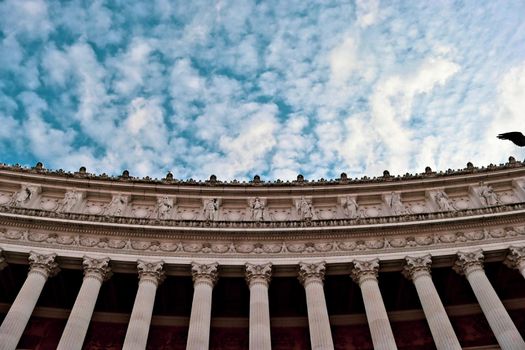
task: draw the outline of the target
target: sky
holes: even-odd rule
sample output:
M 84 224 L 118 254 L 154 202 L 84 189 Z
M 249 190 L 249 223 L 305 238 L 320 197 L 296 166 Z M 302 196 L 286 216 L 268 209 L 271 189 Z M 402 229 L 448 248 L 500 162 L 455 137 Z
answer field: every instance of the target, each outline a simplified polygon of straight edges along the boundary
M 148 0 L 72 1 L 0 0 L 0 162 L 30 166 L 41 160 L 46 168 L 73 171 L 84 165 L 90 172 L 117 175 L 127 168 L 132 176 L 162 177 L 170 170 L 177 179 L 206 179 L 213 173 L 221 180 L 250 179 L 257 174 L 264 180 L 293 180 L 300 172 L 306 179 L 337 178 L 342 171 L 353 177 L 381 175 L 386 168 L 392 174 L 421 173 L 427 165 L 436 170 L 459 169 L 470 161 L 479 166 L 506 162 L 510 154 L 523 161 L 525 151 L 495 136 L 502 131 L 525 131 L 525 0 L 458 1 L 384 1 L 376 0 L 332 1 L 278 0 L 192 1 Z

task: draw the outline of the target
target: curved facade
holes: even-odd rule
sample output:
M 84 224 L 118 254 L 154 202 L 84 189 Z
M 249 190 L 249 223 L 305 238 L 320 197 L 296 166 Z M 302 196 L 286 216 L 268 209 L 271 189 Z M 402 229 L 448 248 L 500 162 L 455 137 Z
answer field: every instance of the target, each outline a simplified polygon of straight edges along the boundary
M 256 177 L 250 182 L 219 182 L 213 175 L 208 182 L 179 181 L 169 176 L 161 180 L 131 178 L 127 172 L 117 178 L 89 174 L 83 168 L 75 173 L 45 171 L 40 164 L 31 169 L 9 166 L 0 166 L 0 246 L 2 250 L 0 278 L 0 349 L 351 349 L 525 349 L 525 165 L 511 158 L 508 164 L 435 173 L 428 169 L 421 174 L 392 177 L 349 179 L 343 174 L 338 180 L 308 182 L 300 176 L 293 182 L 265 182 Z

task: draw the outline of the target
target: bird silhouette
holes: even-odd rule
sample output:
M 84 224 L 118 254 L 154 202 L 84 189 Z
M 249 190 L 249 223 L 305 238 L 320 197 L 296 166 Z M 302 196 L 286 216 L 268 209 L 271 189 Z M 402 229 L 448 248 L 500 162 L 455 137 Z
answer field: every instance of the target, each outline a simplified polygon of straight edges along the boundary
M 515 132 L 510 132 L 499 134 L 497 137 L 500 139 L 505 140 L 509 140 L 511 141 L 518 146 L 523 147 L 525 146 L 525 136 L 520 132 Z

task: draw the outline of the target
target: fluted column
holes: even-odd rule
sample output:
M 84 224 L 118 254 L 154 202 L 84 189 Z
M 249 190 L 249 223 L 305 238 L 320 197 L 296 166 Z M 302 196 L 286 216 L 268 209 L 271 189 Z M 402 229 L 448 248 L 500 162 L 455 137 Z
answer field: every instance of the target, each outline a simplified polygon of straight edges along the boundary
M 323 286 L 323 282 L 326 268 L 324 262 L 314 264 L 308 263 L 299 263 L 299 279 L 305 288 L 307 305 L 308 318 L 311 346 L 312 350 L 321 350 L 334 349 L 324 291 Z
M 249 286 L 250 292 L 250 307 L 249 330 L 249 350 L 271 350 L 271 341 L 270 322 L 269 307 L 268 288 L 271 277 L 272 267 L 271 263 L 261 265 L 257 265 L 246 263 L 246 280 Z
M 209 339 L 211 318 L 212 296 L 213 287 L 217 280 L 218 276 L 218 263 L 208 264 L 202 264 L 192 263 L 192 273 L 194 285 L 194 291 L 187 343 L 186 350 L 201 350 L 209 348 Z
M 59 271 L 58 264 L 55 262 L 56 254 L 39 254 L 34 252 L 30 252 L 29 259 L 30 270 L 26 279 L 14 302 L 11 306 L 0 328 L 0 350 L 15 350 L 36 304 L 47 279 L 53 276 Z
M 461 350 L 461 346 L 439 297 L 432 280 L 430 267 L 432 262 L 430 254 L 420 257 L 406 257 L 406 264 L 403 272 L 404 276 L 413 282 L 415 286 L 424 311 L 425 316 L 430 328 L 437 350 L 451 350 L 456 349 Z
M 146 347 L 153 309 L 157 287 L 164 280 L 164 272 L 162 269 L 164 263 L 162 261 L 154 262 L 147 262 L 139 260 L 137 264 L 139 279 L 139 285 L 134 304 L 130 320 L 125 337 L 123 348 L 125 350 L 144 350 Z
M 524 278 L 525 276 L 525 247 L 518 247 L 512 246 L 509 248 L 509 252 L 504 262 L 504 264 L 510 268 L 514 269 L 518 269 L 523 276 Z
M 83 282 L 71 312 L 59 343 L 57 349 L 62 350 L 68 350 L 81 349 L 88 329 L 93 312 L 101 286 L 103 281 L 110 277 L 111 274 L 109 264 L 109 258 L 96 259 L 84 256 L 83 260 L 84 274 Z
M 391 350 L 397 348 L 393 334 L 378 284 L 378 279 L 379 259 L 375 259 L 367 261 L 353 261 L 354 267 L 352 271 L 352 277 L 356 283 L 358 283 L 361 289 L 367 318 L 370 330 L 374 348 L 376 350 Z
M 472 288 L 480 306 L 500 346 L 504 350 L 512 350 L 525 349 L 525 343 L 492 286 L 485 273 L 483 267 L 484 256 L 481 250 L 470 252 L 458 252 L 454 270 L 459 273 L 465 275 Z

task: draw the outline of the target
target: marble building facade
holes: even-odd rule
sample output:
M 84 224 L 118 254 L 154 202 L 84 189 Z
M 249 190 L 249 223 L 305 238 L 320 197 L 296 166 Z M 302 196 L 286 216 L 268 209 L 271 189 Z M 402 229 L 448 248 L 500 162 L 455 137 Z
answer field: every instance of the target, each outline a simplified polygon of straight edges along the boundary
M 120 177 L 89 174 L 84 167 L 74 173 L 47 170 L 40 164 L 32 168 L 0 165 L 0 349 L 320 349 L 525 349 L 525 164 L 510 157 L 509 163 L 478 168 L 469 163 L 465 169 L 437 173 L 428 168 L 422 173 L 395 177 L 386 172 L 378 178 L 349 179 L 344 173 L 336 180 L 306 181 L 300 174 L 294 182 L 264 182 L 257 176 L 250 182 L 222 182 L 214 176 L 203 182 L 175 180 L 170 173 L 164 179 L 132 178 L 126 170 Z

